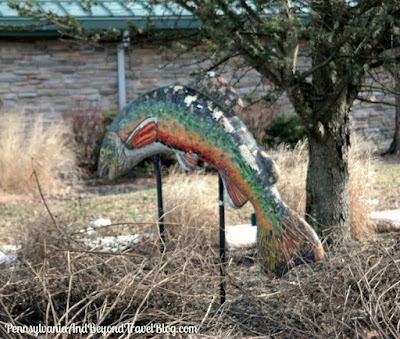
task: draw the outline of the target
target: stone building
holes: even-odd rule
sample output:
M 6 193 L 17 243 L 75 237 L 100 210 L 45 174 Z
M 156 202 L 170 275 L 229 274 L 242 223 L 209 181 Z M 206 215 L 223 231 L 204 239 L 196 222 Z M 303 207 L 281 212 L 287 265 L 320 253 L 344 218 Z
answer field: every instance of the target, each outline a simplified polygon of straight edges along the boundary
M 167 45 L 163 55 L 157 54 L 159 46 L 151 45 L 139 45 L 132 41 L 121 41 L 105 43 L 95 46 L 82 42 L 62 38 L 53 26 L 40 26 L 33 28 L 29 26 L 35 23 L 31 18 L 21 17 L 5 3 L 0 2 L 0 97 L 3 107 L 18 107 L 28 111 L 44 114 L 49 120 L 60 119 L 62 115 L 78 107 L 99 109 L 105 111 L 115 111 L 138 95 L 151 89 L 177 82 L 185 84 L 191 80 L 191 74 L 201 66 L 187 56 L 176 59 L 172 58 L 177 52 L 173 44 Z M 123 1 L 103 0 L 92 8 L 92 13 L 87 12 L 82 6 L 80 1 L 41 0 L 35 2 L 44 10 L 66 15 L 71 14 L 78 17 L 84 27 L 95 29 L 117 29 L 123 31 L 126 27 L 127 20 L 132 20 L 139 25 L 145 25 L 147 15 L 151 15 L 160 29 L 190 29 L 199 24 L 188 13 L 180 10 L 176 12 L 160 7 L 151 13 L 143 6 L 136 4 L 129 7 Z M 394 133 L 395 107 L 371 103 L 356 101 L 352 109 L 351 120 L 355 131 L 369 138 L 378 151 L 382 151 L 388 148 Z M 269 84 L 261 81 L 256 71 L 246 71 L 235 86 L 242 95 L 261 93 L 263 87 Z M 292 112 L 293 108 L 283 94 L 274 109 L 284 112 Z M 378 92 L 367 93 L 367 98 L 371 101 L 387 101 L 394 102 L 394 98 Z M 233 73 L 234 65 L 221 71 L 229 78 Z M 309 61 L 300 59 L 299 67 L 306 66 Z M 382 73 L 386 81 L 391 82 L 390 77 Z M 166 60 L 165 54 L 172 59 Z

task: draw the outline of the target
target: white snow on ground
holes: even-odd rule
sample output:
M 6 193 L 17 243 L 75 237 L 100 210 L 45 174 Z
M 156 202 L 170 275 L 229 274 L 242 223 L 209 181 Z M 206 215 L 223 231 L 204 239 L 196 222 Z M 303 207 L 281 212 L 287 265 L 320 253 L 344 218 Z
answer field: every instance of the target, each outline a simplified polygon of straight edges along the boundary
M 84 243 L 88 246 L 93 249 L 95 248 L 104 251 L 118 252 L 125 249 L 132 245 L 139 243 L 146 240 L 153 240 L 156 238 L 156 234 L 152 233 L 144 233 L 142 234 L 111 236 L 101 237 L 94 239 L 85 239 Z M 249 225 L 242 225 L 226 226 L 226 244 L 229 250 L 233 251 L 237 249 L 256 247 L 256 241 L 257 227 Z M 91 235 L 94 231 L 92 228 L 88 233 L 88 229 L 80 231 Z
M 368 205 L 375 206 L 379 205 L 379 200 L 375 199 L 369 199 L 365 200 L 365 203 Z
M 100 218 L 90 223 L 92 227 L 89 227 L 85 229 L 80 230 L 80 233 L 85 233 L 88 235 L 93 234 L 95 231 L 95 229 L 100 229 L 98 228 L 106 227 L 110 225 L 112 225 L 112 223 L 110 219 L 108 219 Z
M 4 267 L 6 270 L 11 271 L 19 268 L 20 264 L 20 262 L 15 254 L 8 254 L 0 251 L 0 267 Z
M 94 228 L 99 228 L 111 225 L 112 223 L 110 219 L 100 218 L 91 223 Z
M 8 253 L 12 252 L 16 252 L 20 250 L 23 247 L 20 245 L 14 245 L 8 244 L 10 245 L 2 245 L 0 248 L 1 251 Z
M 115 252 L 123 250 L 133 244 L 137 244 L 146 240 L 152 240 L 155 238 L 155 234 L 151 233 L 146 233 L 142 234 L 126 235 L 101 237 L 94 239 L 85 239 L 84 242 L 86 245 L 92 248 L 98 248 L 104 251 L 108 251 Z
M 234 225 L 226 227 L 226 241 L 227 245 L 231 250 L 245 248 L 250 248 L 256 246 L 257 227 L 249 224 L 245 224 L 243 225 Z
M 400 209 L 396 209 L 398 210 L 389 210 L 377 212 L 372 212 L 370 215 L 371 218 L 379 224 L 388 226 L 394 230 L 400 230 Z

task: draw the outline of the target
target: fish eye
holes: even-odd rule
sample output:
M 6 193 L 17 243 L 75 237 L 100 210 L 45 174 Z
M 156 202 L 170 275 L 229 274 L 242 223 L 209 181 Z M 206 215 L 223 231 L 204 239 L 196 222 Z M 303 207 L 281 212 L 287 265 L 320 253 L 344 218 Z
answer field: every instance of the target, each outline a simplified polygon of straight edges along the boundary
M 101 157 L 104 157 L 105 153 L 105 149 L 101 149 L 100 154 Z

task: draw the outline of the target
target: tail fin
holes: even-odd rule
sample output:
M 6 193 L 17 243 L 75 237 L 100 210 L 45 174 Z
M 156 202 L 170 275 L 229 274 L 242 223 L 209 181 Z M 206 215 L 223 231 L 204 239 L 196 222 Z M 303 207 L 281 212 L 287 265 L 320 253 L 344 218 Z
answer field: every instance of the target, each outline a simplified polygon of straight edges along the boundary
M 271 230 L 259 225 L 257 237 L 258 250 L 260 263 L 263 269 L 268 273 L 272 273 L 277 276 L 280 276 L 287 272 L 291 267 L 303 262 L 307 262 L 318 261 L 322 259 L 324 255 L 324 251 L 321 243 L 315 232 L 310 225 L 303 220 L 299 215 L 290 209 L 286 208 L 280 229 L 276 229 Z

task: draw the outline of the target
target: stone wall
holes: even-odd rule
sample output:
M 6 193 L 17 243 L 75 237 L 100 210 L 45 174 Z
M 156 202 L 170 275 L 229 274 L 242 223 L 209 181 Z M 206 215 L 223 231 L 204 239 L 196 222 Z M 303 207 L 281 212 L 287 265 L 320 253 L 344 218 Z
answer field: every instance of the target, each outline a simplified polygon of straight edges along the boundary
M 46 114 L 50 118 L 59 118 L 61 114 L 69 111 L 81 102 L 91 105 L 97 105 L 107 110 L 116 110 L 117 86 L 116 76 L 117 64 L 114 46 L 110 45 L 103 48 L 90 47 L 61 41 L 51 40 L 14 41 L 0 41 L 0 62 L 1 66 L 0 81 L 0 93 L 4 106 L 17 106 L 24 109 Z
M 104 111 L 118 111 L 117 52 L 116 44 L 106 44 L 101 47 L 95 47 L 76 42 L 50 39 L 31 40 L 0 40 L 0 97 L 5 108 L 14 107 L 31 112 L 43 113 L 49 120 L 60 119 L 61 115 L 73 111 L 78 107 L 100 109 Z M 157 53 L 157 48 L 153 46 L 130 46 L 126 51 L 125 64 L 126 68 L 127 100 L 130 101 L 138 95 L 154 88 L 178 82 L 187 83 L 193 78 L 189 75 L 200 67 L 197 61 L 188 56 L 179 59 L 179 62 L 167 62 L 164 57 Z M 394 107 L 389 107 L 357 101 L 352 109 L 351 120 L 355 131 L 371 139 L 378 150 L 385 150 L 389 145 L 394 132 Z M 257 73 L 248 70 L 235 86 L 241 95 L 251 94 L 257 85 L 260 92 L 269 83 L 262 83 Z M 277 106 L 281 111 L 288 112 L 293 110 L 285 95 L 282 95 Z M 379 101 L 383 95 L 371 93 L 368 97 Z M 173 48 L 167 50 L 167 55 L 173 57 L 175 52 Z M 234 64 L 228 67 L 227 74 L 233 74 Z M 384 97 L 385 101 L 394 101 L 394 98 Z M 307 60 L 302 60 L 303 66 L 307 65 Z

